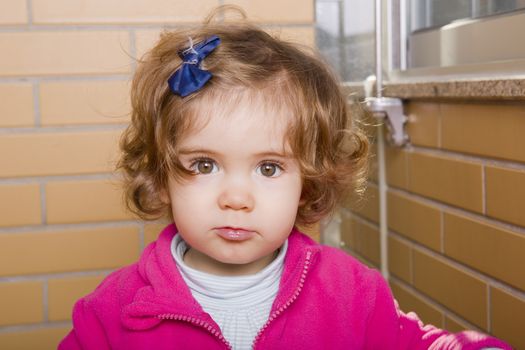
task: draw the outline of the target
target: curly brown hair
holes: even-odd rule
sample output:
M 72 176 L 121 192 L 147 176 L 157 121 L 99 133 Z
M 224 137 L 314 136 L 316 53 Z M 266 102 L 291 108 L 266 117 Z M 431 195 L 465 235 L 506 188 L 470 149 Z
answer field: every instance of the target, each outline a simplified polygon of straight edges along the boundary
M 184 177 L 189 174 L 177 161 L 177 144 L 181 137 L 193 127 L 189 115 L 198 113 L 200 106 L 210 99 L 224 98 L 228 92 L 240 88 L 264 93 L 268 104 L 283 106 L 293 114 L 288 126 L 287 141 L 300 166 L 303 180 L 302 200 L 296 218 L 296 225 L 313 224 L 332 212 L 346 194 L 358 192 L 363 188 L 367 169 L 368 141 L 358 128 L 337 79 L 324 62 L 313 51 L 271 36 L 245 19 L 235 22 L 216 22 L 217 11 L 198 28 L 164 32 L 155 46 L 140 60 L 131 87 L 132 119 L 121 140 L 122 155 L 118 166 L 125 174 L 126 202 L 129 209 L 145 219 L 158 218 L 170 213 L 168 201 L 164 200 L 169 176 Z M 188 36 L 197 42 L 216 34 L 222 42 L 203 62 L 203 68 L 211 72 L 213 77 L 204 88 L 184 98 L 173 94 L 168 87 L 167 80 L 182 64 L 178 53 L 188 47 Z

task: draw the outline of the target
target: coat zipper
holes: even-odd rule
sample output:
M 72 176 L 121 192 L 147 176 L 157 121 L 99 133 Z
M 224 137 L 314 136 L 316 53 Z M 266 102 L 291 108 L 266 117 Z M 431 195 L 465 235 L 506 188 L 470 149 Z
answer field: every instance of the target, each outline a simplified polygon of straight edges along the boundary
M 156 317 L 164 320 L 175 320 L 188 322 L 203 328 L 225 344 L 229 350 L 233 349 L 229 342 L 225 339 L 220 330 L 217 330 L 214 326 L 207 322 L 193 317 L 184 315 L 168 314 L 161 314 Z
M 303 266 L 303 270 L 297 287 L 290 299 L 279 308 L 270 315 L 267 321 L 259 331 L 254 340 L 252 344 L 252 349 L 255 349 L 257 344 L 263 333 L 273 321 L 293 303 L 297 298 L 301 292 L 304 285 L 304 282 L 310 266 L 310 262 L 312 254 L 312 251 L 307 251 L 306 256 L 305 262 Z
M 301 292 L 303 287 L 306 276 L 309 270 L 312 253 L 311 251 L 307 251 L 306 256 L 298 286 L 288 301 L 270 315 L 267 321 L 259 331 L 256 336 L 252 344 L 252 348 L 255 349 L 256 345 L 263 333 L 273 321 L 295 301 Z M 203 328 L 224 343 L 229 350 L 233 349 L 232 348 L 231 344 L 225 339 L 220 330 L 217 330 L 214 326 L 207 322 L 190 316 L 173 314 L 161 314 L 156 317 L 165 320 L 175 320 L 188 322 Z

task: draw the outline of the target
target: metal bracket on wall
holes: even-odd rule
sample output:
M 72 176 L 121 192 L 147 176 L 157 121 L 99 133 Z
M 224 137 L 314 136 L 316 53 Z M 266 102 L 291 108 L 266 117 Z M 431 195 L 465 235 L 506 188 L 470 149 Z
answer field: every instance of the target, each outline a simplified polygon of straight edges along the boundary
M 401 99 L 397 98 L 381 97 L 369 97 L 364 100 L 366 105 L 370 111 L 376 118 L 385 120 L 385 125 L 387 126 L 388 132 L 387 138 L 390 144 L 401 147 L 407 144 L 410 139 L 405 131 L 405 125 L 408 119 L 403 113 L 403 105 Z

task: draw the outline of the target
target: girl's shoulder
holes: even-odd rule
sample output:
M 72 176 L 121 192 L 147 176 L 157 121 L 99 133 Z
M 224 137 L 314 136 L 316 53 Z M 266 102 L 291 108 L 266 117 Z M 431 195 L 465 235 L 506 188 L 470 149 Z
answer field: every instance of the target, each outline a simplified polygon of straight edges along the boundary
M 112 305 L 124 305 L 130 303 L 138 290 L 148 284 L 145 280 L 140 265 L 144 265 L 144 261 L 150 260 L 155 247 L 155 241 L 147 246 L 137 261 L 129 265 L 120 268 L 112 272 L 102 280 L 102 282 L 96 287 L 94 291 L 78 300 L 88 306 L 93 306 L 98 309 L 108 307 Z
M 130 300 L 138 289 L 140 289 L 144 285 L 138 272 L 138 262 L 118 269 L 112 272 L 106 277 L 102 281 L 92 292 L 81 299 L 86 305 L 97 305 L 97 308 L 109 303 L 113 303 L 118 300 L 118 303 L 125 300 Z

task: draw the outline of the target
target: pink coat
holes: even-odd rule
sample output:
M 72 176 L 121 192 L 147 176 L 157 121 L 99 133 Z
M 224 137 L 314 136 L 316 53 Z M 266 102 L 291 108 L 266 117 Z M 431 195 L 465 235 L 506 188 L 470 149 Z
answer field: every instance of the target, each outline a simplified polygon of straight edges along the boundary
M 471 331 L 454 334 L 424 324 L 412 313 L 406 315 L 397 309 L 388 285 L 377 271 L 369 269 L 340 250 L 319 245 L 294 229 L 289 238 L 289 245 L 279 291 L 267 322 L 256 337 L 253 348 L 260 349 L 479 349 L 486 347 L 511 348 L 502 341 Z M 218 326 L 191 295 L 176 266 L 170 251 L 170 243 L 176 232 L 175 225 L 170 225 L 164 229 L 157 241 L 148 246 L 137 263 L 114 272 L 92 293 L 76 302 L 73 313 L 73 329 L 58 347 L 62 350 L 77 349 L 91 350 L 118 349 L 128 350 L 139 349 L 228 349 L 229 345 L 222 335 Z

